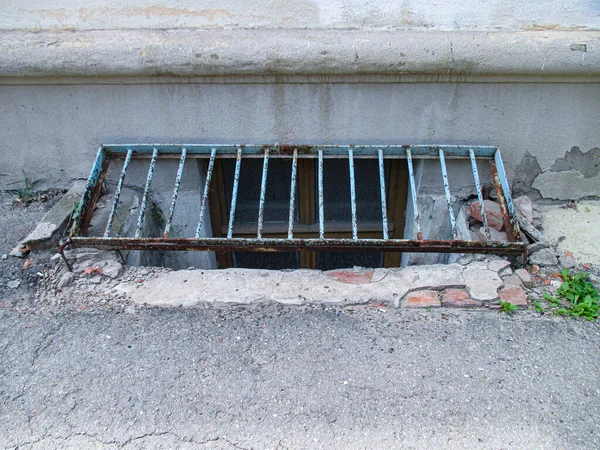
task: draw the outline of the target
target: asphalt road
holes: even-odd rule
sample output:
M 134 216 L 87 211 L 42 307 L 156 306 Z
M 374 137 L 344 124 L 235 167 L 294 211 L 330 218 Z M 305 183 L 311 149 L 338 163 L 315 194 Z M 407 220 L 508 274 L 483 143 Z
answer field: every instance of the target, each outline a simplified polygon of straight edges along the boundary
M 370 309 L 338 312 L 319 308 L 231 307 L 188 309 L 147 309 L 132 315 L 106 312 L 68 313 L 56 316 L 27 315 L 5 310 L 0 313 L 0 447 L 25 449 L 86 448 L 168 449 L 185 448 L 261 449 L 266 448 L 367 448 L 563 449 L 600 448 L 600 328 L 596 325 L 572 320 L 539 318 L 525 311 L 511 318 L 492 311 L 443 313 Z

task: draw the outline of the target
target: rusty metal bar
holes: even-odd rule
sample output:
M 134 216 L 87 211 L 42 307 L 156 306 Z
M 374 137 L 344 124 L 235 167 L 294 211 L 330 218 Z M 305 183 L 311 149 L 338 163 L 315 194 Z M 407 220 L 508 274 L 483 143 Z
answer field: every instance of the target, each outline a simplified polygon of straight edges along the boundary
M 480 205 L 480 211 L 482 218 L 484 226 L 485 232 L 485 236 L 487 241 L 491 241 L 491 236 L 486 214 L 485 211 L 484 202 L 482 194 L 480 182 L 475 155 L 473 149 L 469 148 L 469 153 L 475 184 L 477 194 Z
M 458 251 L 468 253 L 491 253 L 514 254 L 522 253 L 525 247 L 525 243 L 501 242 L 458 241 L 448 240 L 422 240 L 390 239 L 386 240 L 378 239 L 361 239 L 357 242 L 353 239 L 296 239 L 264 238 L 260 239 L 226 238 L 204 238 L 200 239 L 188 238 L 113 238 L 107 239 L 101 238 L 79 237 L 70 240 L 71 247 L 92 247 L 108 249 L 147 250 L 165 250 L 238 251 L 276 252 L 303 251 L 363 251 L 367 252 L 398 251 L 454 253 Z
M 133 151 L 130 149 L 127 153 L 122 169 L 116 191 L 111 208 L 107 225 L 105 230 L 104 237 L 109 237 L 116 212 L 125 177 L 131 158 Z
M 510 241 L 518 242 L 522 240 L 521 232 L 512 201 L 502 159 L 498 149 L 493 160 L 489 160 L 493 180 L 497 195 L 499 204 L 504 220 L 507 236 Z
M 386 240 L 389 238 L 388 231 L 387 207 L 386 198 L 385 176 L 384 169 L 384 165 L 383 150 L 379 148 L 378 153 L 379 167 L 380 189 L 381 204 L 382 216 L 382 227 L 383 239 Z
M 443 149 L 439 149 L 439 154 L 440 164 L 442 175 L 442 179 L 444 187 L 445 194 L 450 221 L 453 239 L 458 240 L 458 235 L 456 227 L 456 222 L 452 207 L 452 203 L 449 185 L 446 167 L 445 161 L 445 157 Z
M 423 240 L 422 234 L 417 203 L 417 197 L 412 159 L 412 153 L 410 149 L 407 149 L 406 152 L 407 162 L 410 182 L 411 194 L 413 210 L 414 220 L 417 238 L 419 240 Z
M 297 165 L 298 153 L 297 149 L 294 149 L 293 155 L 291 176 L 290 191 L 289 211 L 288 226 L 288 240 L 293 238 L 294 215 L 296 186 L 297 172 Z
M 172 196 L 172 200 L 169 211 L 163 235 L 164 238 L 168 238 L 170 231 L 174 214 L 175 209 L 183 172 L 187 151 L 184 147 L 183 147 L 181 156 L 175 183 L 174 191 Z
M 197 239 L 200 238 L 202 228 L 205 214 L 206 207 L 208 202 L 208 196 L 214 165 L 215 160 L 217 152 L 216 148 L 211 149 L 211 154 L 207 170 L 202 200 L 201 207 L 198 224 L 195 236 Z
M 324 203 L 323 180 L 323 151 L 319 148 L 318 155 L 318 198 L 319 220 L 319 235 L 320 239 L 324 239 L 325 226 L 324 225 L 325 220 L 324 217 Z
M 353 150 L 349 148 L 348 152 L 349 172 L 350 183 L 351 205 L 351 213 L 352 217 L 351 221 L 352 227 L 352 237 L 354 240 L 358 240 L 357 213 L 356 199 L 355 186 L 355 176 L 354 167 Z
M 262 232 L 264 216 L 264 206 L 266 195 L 266 187 L 268 171 L 268 164 L 269 150 L 267 147 L 264 154 L 263 166 L 260 197 L 259 204 L 259 209 L 257 231 L 257 237 L 259 240 L 262 236 Z
M 135 236 L 137 238 L 141 237 L 141 233 L 143 225 L 143 221 L 147 205 L 147 202 L 154 171 L 155 166 L 158 155 L 158 149 L 155 148 L 153 152 L 152 157 L 149 168 L 144 191 L 140 208 L 140 213 L 139 213 Z
M 234 181 L 232 191 L 231 206 L 228 226 L 227 237 L 231 239 L 233 235 L 233 231 L 237 201 L 239 182 L 240 173 L 242 156 L 242 147 L 239 147 L 237 155 L 236 162 L 234 177 Z

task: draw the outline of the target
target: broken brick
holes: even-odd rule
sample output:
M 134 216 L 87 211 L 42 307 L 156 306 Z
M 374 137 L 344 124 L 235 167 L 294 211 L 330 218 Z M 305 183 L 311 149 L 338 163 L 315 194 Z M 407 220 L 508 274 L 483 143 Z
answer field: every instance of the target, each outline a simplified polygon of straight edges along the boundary
M 472 299 L 469 294 L 465 289 L 445 289 L 442 294 L 442 301 L 441 299 L 442 306 L 451 307 L 474 307 L 481 306 L 481 302 Z
M 405 308 L 418 308 L 439 307 L 441 306 L 438 293 L 437 291 L 429 290 L 412 291 L 406 295 L 402 304 Z
M 532 283 L 532 278 L 530 273 L 526 270 L 522 268 L 515 270 L 515 273 L 521 281 L 526 287 L 531 287 Z
M 525 292 L 521 287 L 513 286 L 510 287 L 506 287 L 500 290 L 498 294 L 501 301 L 509 303 L 518 306 L 527 306 L 527 297 Z
M 487 220 L 489 226 L 494 228 L 500 232 L 504 227 L 504 220 L 499 204 L 491 200 L 484 200 L 484 204 L 485 212 Z M 480 205 L 479 201 L 474 201 L 470 206 L 470 210 L 469 212 L 471 216 L 480 222 L 484 222 L 481 215 Z

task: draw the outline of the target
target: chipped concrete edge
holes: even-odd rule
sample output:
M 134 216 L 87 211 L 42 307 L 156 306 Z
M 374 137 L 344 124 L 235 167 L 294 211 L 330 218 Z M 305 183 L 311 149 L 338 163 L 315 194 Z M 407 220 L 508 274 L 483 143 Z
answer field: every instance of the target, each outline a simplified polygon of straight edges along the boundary
M 154 79 L 192 80 L 196 77 L 224 79 L 231 77 L 248 77 L 259 82 L 270 77 L 317 77 L 328 76 L 371 77 L 375 80 L 390 77 L 397 81 L 409 80 L 416 76 L 422 81 L 472 81 L 478 76 L 498 82 L 498 77 L 531 77 L 591 82 L 600 80 L 600 31 L 540 31 L 494 32 L 380 30 L 273 30 L 121 30 L 61 32 L 40 32 L 8 31 L 0 32 L 0 82 L 20 84 L 34 78 L 78 77 L 91 82 L 96 78 L 108 79 L 116 77 Z

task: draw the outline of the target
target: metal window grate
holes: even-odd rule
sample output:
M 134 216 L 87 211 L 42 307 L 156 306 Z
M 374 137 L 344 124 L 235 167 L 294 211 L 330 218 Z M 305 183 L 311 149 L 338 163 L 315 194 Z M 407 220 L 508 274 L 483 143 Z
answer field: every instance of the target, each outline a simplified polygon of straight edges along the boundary
M 456 252 L 513 254 L 523 252 L 525 248 L 519 229 L 500 152 L 496 147 L 483 146 L 427 146 L 389 145 L 385 146 L 275 145 L 155 145 L 134 144 L 130 145 L 104 145 L 99 149 L 69 237 L 62 246 L 136 250 L 299 251 Z M 418 206 L 413 159 L 439 160 L 441 175 L 448 207 L 448 214 L 453 240 L 435 240 L 423 239 Z M 460 159 L 470 162 L 484 225 L 486 242 L 459 240 L 451 202 L 451 195 L 446 166 L 446 159 Z M 324 159 L 347 159 L 350 182 L 350 198 L 352 239 L 328 238 L 325 219 L 327 212 L 324 200 Z M 394 239 L 389 237 L 388 228 L 384 163 L 385 159 L 406 159 L 408 167 L 410 196 L 417 239 Z M 360 238 L 358 233 L 354 167 L 355 159 L 373 159 L 378 161 L 381 211 L 381 239 Z M 199 212 L 195 238 L 175 238 L 169 237 L 185 162 L 193 158 L 208 159 L 204 188 L 198 202 Z M 284 158 L 290 161 L 291 178 L 287 238 L 263 238 L 263 228 L 269 159 Z M 203 226 L 207 216 L 208 198 L 216 158 L 232 158 L 236 160 L 228 227 L 226 237 L 201 237 Z M 298 162 L 302 158 L 317 158 L 318 228 L 319 238 L 294 238 L 294 208 L 297 182 Z M 261 158 L 263 162 L 256 237 L 250 238 L 233 237 L 233 230 L 241 171 L 245 158 Z M 149 166 L 134 237 L 111 236 L 112 224 L 131 159 L 149 159 Z M 141 235 L 154 173 L 161 159 L 179 159 L 179 165 L 162 237 L 145 237 Z M 476 162 L 477 158 L 489 160 L 499 205 L 502 211 L 509 242 L 495 242 L 491 239 Z M 115 160 L 124 160 L 103 237 L 87 237 L 86 233 L 109 166 Z

